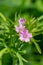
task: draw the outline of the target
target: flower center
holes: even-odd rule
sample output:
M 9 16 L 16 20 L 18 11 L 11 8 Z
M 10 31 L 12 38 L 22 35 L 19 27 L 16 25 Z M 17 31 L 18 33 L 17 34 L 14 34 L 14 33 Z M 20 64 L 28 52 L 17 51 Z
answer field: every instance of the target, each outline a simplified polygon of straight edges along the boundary
M 22 32 L 22 29 L 19 29 L 19 32 Z
M 23 37 L 26 38 L 28 36 L 24 34 Z

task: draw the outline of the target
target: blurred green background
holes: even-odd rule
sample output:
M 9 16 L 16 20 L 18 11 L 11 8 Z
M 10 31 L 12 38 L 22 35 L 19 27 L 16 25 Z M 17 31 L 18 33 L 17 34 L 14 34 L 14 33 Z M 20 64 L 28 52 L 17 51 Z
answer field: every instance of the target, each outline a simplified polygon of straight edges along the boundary
M 9 18 L 13 21 L 15 20 L 15 14 L 16 12 L 18 17 L 18 13 L 19 14 L 23 15 L 21 14 L 26 15 L 28 14 L 30 17 L 32 16 L 37 18 L 38 17 L 42 15 L 43 15 L 43 0 L 0 0 L 0 12 L 4 14 L 4 16 L 8 17 Z M 24 65 L 27 65 L 25 64 L 30 65 L 43 65 L 43 35 L 41 34 L 39 35 L 34 38 L 42 40 L 39 42 L 38 43 L 42 51 L 42 54 L 39 54 L 33 44 L 28 46 L 30 47 L 28 48 L 27 49 L 27 54 L 23 56 L 29 60 L 29 63 L 24 63 Z M 3 65 L 12 65 L 13 60 L 12 59 L 12 58 L 9 53 L 7 53 L 3 55 L 2 61 Z M 0 51 L 3 47 L 4 46 L 0 46 Z

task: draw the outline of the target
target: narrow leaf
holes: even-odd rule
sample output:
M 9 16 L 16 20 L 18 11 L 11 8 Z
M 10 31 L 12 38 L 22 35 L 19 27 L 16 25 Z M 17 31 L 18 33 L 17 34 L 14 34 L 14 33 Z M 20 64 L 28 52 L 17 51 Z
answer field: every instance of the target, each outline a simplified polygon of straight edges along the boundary
M 19 61 L 19 65 L 23 65 L 23 62 L 20 58 Z
M 41 54 L 41 50 L 39 46 L 36 42 L 35 39 L 31 38 L 33 39 L 31 39 L 32 41 L 35 45 L 39 53 Z
M 16 53 L 17 57 L 25 62 L 29 62 L 23 58 L 19 53 Z

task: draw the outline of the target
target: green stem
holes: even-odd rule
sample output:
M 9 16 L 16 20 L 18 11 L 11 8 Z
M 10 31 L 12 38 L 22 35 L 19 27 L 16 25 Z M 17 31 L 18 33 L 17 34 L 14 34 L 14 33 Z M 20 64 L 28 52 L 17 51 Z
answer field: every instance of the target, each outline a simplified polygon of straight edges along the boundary
M 0 65 L 2 65 L 2 60 L 1 59 L 3 58 L 0 58 Z
M 17 65 L 17 59 L 15 58 L 13 58 L 13 64 L 11 65 Z
M 2 57 L 5 52 L 7 49 L 8 48 L 4 48 L 4 49 L 0 51 L 0 65 L 2 65 Z

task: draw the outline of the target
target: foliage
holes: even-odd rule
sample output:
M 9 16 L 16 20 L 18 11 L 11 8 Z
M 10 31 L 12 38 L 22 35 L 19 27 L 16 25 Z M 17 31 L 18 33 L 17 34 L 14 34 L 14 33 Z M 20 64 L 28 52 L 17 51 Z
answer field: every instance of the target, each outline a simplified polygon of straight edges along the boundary
M 2 13 L 0 13 L 0 45 L 3 46 L 4 48 L 0 50 L 0 63 L 1 63 L 1 60 L 4 53 L 10 53 L 11 56 L 12 56 L 14 62 L 17 62 L 15 64 L 13 63 L 13 65 L 19 64 L 19 65 L 23 65 L 23 61 L 28 63 L 28 60 L 26 60 L 22 57 L 23 54 L 26 54 L 26 49 L 28 48 L 28 45 L 32 44 L 32 42 L 34 43 L 38 51 L 41 54 L 41 50 L 37 42 L 38 40 L 37 41 L 34 39 L 34 36 L 39 35 L 39 34 L 43 34 L 43 22 L 40 22 L 40 21 L 43 21 L 43 15 L 40 17 L 39 18 L 35 19 L 35 17 L 34 18 L 29 18 L 29 16 L 28 17 L 26 15 L 23 16 L 23 15 L 21 16 L 21 15 L 18 15 L 18 18 L 16 14 L 16 17 L 15 17 L 16 18 L 14 22 L 8 18 L 5 17 Z M 29 32 L 31 32 L 32 33 L 33 37 L 31 38 L 31 41 L 27 43 L 24 42 L 22 42 L 19 40 L 19 35 L 16 33 L 14 26 L 20 17 L 23 17 L 26 20 L 26 27 L 29 30 Z M 15 58 L 15 61 L 14 61 L 14 58 Z M 27 45 L 27 46 L 26 45 Z M 24 47 L 25 47 L 25 48 Z M 23 48 L 24 48 L 24 49 Z M 19 62 L 18 62 L 19 61 Z M 2 64 L 1 65 L 2 65 Z
M 24 0 L 26 1 L 22 0 L 0 0 L 0 65 L 43 65 L 43 0 Z M 19 36 L 17 32 L 15 31 L 15 27 L 14 26 L 18 24 L 17 22 L 19 21 L 17 20 L 21 18 L 24 18 L 22 19 L 26 20 L 26 26 L 25 24 L 26 28 L 26 30 L 27 28 L 29 32 L 32 33 L 33 37 L 29 40 L 31 41 L 27 43 L 26 42 L 22 42 L 19 40 Z

